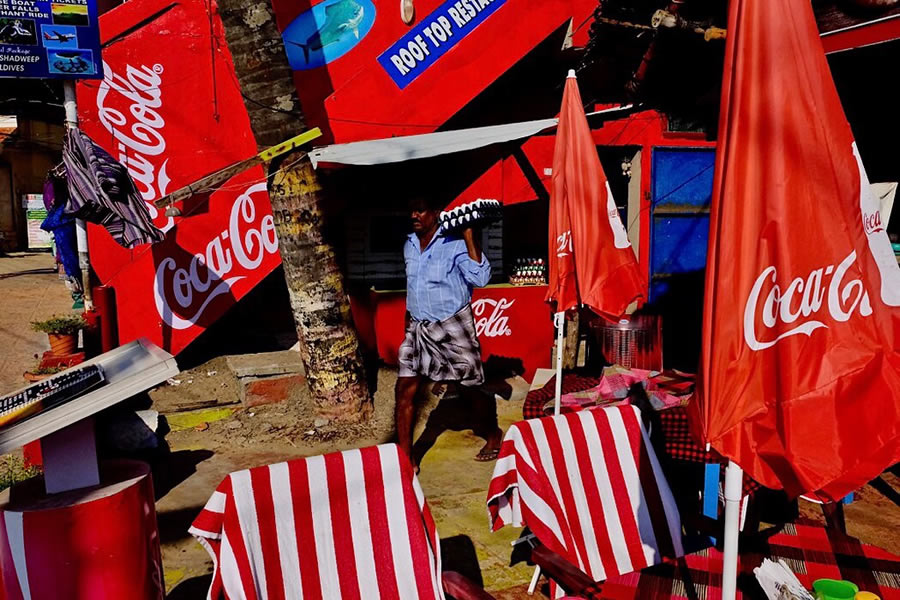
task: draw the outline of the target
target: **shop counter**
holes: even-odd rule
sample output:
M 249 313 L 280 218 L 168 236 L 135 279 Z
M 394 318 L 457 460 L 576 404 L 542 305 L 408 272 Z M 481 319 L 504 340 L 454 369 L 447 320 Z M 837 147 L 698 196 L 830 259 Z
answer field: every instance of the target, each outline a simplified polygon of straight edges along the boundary
M 492 357 L 511 358 L 521 360 L 525 379 L 530 380 L 536 369 L 549 366 L 554 333 L 551 309 L 544 301 L 547 285 L 514 286 L 507 284 L 500 284 L 474 290 L 472 305 L 476 328 L 482 347 L 483 360 L 487 361 Z M 351 303 L 353 314 L 363 345 L 377 350 L 378 355 L 387 365 L 396 365 L 400 345 L 404 339 L 405 291 L 373 291 L 368 298 L 354 298 Z

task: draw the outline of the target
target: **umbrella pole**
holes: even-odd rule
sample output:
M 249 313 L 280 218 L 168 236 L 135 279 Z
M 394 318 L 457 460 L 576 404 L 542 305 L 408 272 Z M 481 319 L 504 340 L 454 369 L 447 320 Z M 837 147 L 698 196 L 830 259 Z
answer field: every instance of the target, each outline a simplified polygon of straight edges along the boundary
M 730 460 L 726 469 L 724 494 L 725 498 L 725 516 L 724 547 L 722 585 L 722 600 L 734 600 L 736 596 L 736 587 L 738 560 L 738 542 L 742 488 L 743 470 L 735 463 Z
M 560 415 L 560 407 L 562 383 L 563 357 L 564 334 L 565 316 L 565 312 L 559 312 L 555 314 L 555 322 L 557 330 L 556 357 L 555 397 L 554 408 L 554 415 Z

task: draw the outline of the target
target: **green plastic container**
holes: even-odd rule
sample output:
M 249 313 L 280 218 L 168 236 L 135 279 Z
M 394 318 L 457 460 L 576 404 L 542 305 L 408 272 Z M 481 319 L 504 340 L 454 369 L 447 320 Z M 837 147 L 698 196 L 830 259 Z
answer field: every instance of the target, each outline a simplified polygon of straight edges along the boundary
M 853 600 L 856 594 L 859 590 L 857 586 L 849 581 L 826 579 L 818 579 L 813 584 L 813 588 L 816 594 L 817 600 Z

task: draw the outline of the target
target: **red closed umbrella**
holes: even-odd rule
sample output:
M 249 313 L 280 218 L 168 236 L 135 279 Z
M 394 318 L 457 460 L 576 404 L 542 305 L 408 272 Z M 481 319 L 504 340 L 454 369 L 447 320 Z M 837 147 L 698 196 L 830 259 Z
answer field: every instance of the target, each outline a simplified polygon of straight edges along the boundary
M 619 320 L 631 303 L 643 297 L 646 284 L 618 213 L 608 181 L 603 171 L 583 107 L 574 71 L 570 71 L 566 82 L 560 114 L 553 160 L 549 231 L 549 287 L 546 300 L 554 304 L 559 328 L 557 350 L 557 413 L 561 384 L 562 316 L 566 311 L 579 305 L 585 305 L 599 315 L 610 320 Z
M 692 409 L 703 439 L 767 487 L 783 488 L 793 495 L 819 490 L 837 500 L 900 459 L 900 275 L 877 203 L 872 193 L 826 61 L 810 3 L 806 0 L 731 0 L 715 179 L 712 199 L 705 299 L 701 376 Z M 726 521 L 736 524 L 741 469 L 730 465 L 726 482 Z M 736 561 L 736 526 L 726 529 L 726 566 Z M 732 570 L 726 599 L 735 588 Z

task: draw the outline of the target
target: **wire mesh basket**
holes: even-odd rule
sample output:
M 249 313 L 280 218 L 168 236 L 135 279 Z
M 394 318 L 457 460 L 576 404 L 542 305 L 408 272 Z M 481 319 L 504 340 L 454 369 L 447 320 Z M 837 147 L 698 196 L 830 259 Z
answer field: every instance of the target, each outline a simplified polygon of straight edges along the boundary
M 591 326 L 595 340 L 605 360 L 611 364 L 618 364 L 625 367 L 652 370 L 662 370 L 663 365 L 662 354 L 662 319 L 656 315 L 639 315 L 615 323 L 599 319 L 593 322 Z

